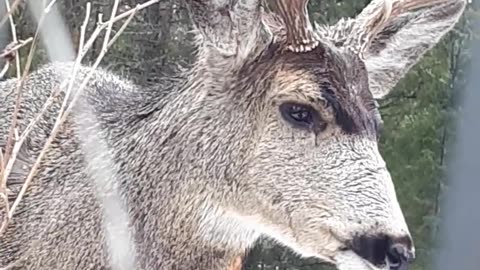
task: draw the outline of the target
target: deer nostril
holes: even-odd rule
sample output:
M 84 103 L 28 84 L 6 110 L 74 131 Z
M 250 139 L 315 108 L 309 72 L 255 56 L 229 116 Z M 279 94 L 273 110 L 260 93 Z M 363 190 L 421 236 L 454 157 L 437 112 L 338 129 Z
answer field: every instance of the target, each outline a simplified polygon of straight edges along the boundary
M 390 270 L 406 270 L 414 258 L 413 252 L 411 251 L 412 242 L 410 237 L 393 238 L 386 235 L 358 235 L 352 239 L 350 248 L 361 257 L 376 266 L 385 266 L 386 263 Z
M 402 265 L 402 255 L 401 246 L 399 245 L 393 245 L 387 252 L 387 258 L 388 264 L 390 269 L 400 269 L 400 268 Z
M 386 252 L 388 248 L 390 243 L 389 238 L 384 235 L 357 235 L 352 239 L 351 248 L 357 254 L 364 259 L 377 266 L 385 264 Z
M 409 264 L 414 260 L 414 256 L 405 245 L 396 243 L 390 246 L 388 250 L 387 249 L 386 258 L 388 263 L 389 269 L 394 270 L 404 270 L 408 269 Z

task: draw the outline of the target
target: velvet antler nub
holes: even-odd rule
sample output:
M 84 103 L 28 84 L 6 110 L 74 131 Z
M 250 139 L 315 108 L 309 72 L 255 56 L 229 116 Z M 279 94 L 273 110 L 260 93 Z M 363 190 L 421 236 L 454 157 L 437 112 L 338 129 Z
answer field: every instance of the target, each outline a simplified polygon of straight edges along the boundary
M 286 28 L 287 36 L 287 48 L 292 51 L 297 52 L 305 52 L 314 49 L 319 43 L 318 37 L 314 31 L 308 15 L 307 6 L 308 0 L 270 0 L 270 4 L 274 12 L 278 14 L 283 20 Z

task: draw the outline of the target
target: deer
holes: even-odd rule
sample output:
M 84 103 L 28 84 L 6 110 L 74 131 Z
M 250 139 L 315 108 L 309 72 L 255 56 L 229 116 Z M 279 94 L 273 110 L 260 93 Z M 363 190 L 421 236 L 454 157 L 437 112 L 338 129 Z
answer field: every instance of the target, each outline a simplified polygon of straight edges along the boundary
M 466 0 L 373 0 L 355 18 L 345 18 L 332 25 L 319 25 L 310 21 L 306 0 L 278 0 L 267 3 L 257 0 L 185 0 L 195 32 L 196 57 L 191 69 L 179 80 L 166 79 L 156 87 L 142 87 L 99 67 L 76 99 L 72 111 L 56 134 L 14 215 L 0 238 L 0 269 L 198 269 L 202 270 L 239 269 L 241 258 L 261 236 L 270 237 L 304 257 L 315 257 L 342 270 L 407 270 L 415 259 L 414 242 L 396 196 L 394 185 L 378 146 L 382 124 L 377 101 L 387 96 L 409 70 L 453 28 L 465 9 Z M 23 82 L 17 128 L 20 135 L 38 114 L 46 100 L 65 78 L 71 78 L 72 63 L 57 62 L 46 65 L 31 73 Z M 13 194 L 17 194 L 54 125 L 56 116 L 66 96 L 61 92 L 36 123 L 19 152 L 6 186 Z M 0 146 L 6 146 L 10 118 L 14 112 L 16 79 L 0 82 Z M 72 86 L 77 88 L 93 67 L 80 66 Z

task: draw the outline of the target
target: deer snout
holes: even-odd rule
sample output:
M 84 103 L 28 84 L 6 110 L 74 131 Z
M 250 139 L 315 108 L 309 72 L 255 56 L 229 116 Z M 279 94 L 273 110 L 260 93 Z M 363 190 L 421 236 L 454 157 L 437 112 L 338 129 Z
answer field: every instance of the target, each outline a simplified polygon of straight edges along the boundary
M 390 269 L 395 270 L 404 270 L 408 269 L 409 264 L 413 262 L 415 258 L 415 256 L 413 250 L 405 245 L 400 243 L 397 243 L 390 246 L 387 252 L 387 259 Z
M 408 235 L 401 237 L 393 237 L 385 235 L 378 235 L 376 236 L 366 235 L 355 236 L 350 247 L 355 253 L 375 266 L 379 267 L 384 266 L 387 264 L 390 270 L 405 270 L 409 269 L 409 265 L 413 262 L 415 258 L 412 238 Z

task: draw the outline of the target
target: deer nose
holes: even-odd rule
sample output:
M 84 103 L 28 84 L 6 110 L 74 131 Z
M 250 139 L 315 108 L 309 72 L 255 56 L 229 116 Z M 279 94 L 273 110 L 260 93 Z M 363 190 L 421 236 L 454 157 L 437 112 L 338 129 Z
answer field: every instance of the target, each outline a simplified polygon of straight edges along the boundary
M 379 235 L 375 236 L 367 235 L 361 235 L 353 238 L 352 243 L 350 248 L 358 255 L 369 262 L 378 267 L 383 267 L 387 264 L 390 270 L 407 270 L 415 258 L 412 240 L 410 236 L 396 237 L 392 237 L 385 235 Z
M 406 246 L 405 244 L 400 243 L 396 243 L 391 245 L 387 251 L 386 255 L 386 259 L 388 263 L 390 269 L 395 270 L 407 270 L 410 263 L 411 264 L 415 258 L 413 251 Z

